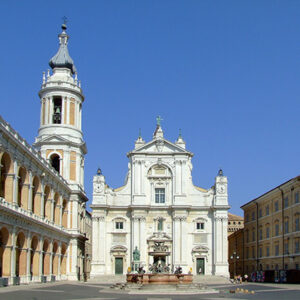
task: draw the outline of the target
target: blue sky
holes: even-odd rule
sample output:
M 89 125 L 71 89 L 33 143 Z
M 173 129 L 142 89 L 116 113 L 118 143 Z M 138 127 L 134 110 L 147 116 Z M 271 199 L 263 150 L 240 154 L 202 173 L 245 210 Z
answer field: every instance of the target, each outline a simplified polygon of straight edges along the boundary
M 39 128 L 40 105 L 38 95 L 42 79 L 42 72 L 48 69 L 48 62 L 58 49 L 58 35 L 63 16 L 68 16 L 69 51 L 76 65 L 86 99 L 83 108 L 83 129 L 88 148 L 85 172 L 85 184 L 87 195 L 91 199 L 92 177 L 100 165 L 109 186 L 117 187 L 123 184 L 127 170 L 127 152 L 132 150 L 140 128 L 144 139 L 150 141 L 155 127 L 155 117 L 160 114 L 163 119 L 162 125 L 167 139 L 175 141 L 180 127 L 188 149 L 194 153 L 193 164 L 193 179 L 195 184 L 205 188 L 212 187 L 218 169 L 222 167 L 229 180 L 229 200 L 233 213 L 241 214 L 240 206 L 270 189 L 299 174 L 300 142 L 299 138 L 300 88 L 300 1 L 202 1 L 182 0 L 124 1 L 14 1 L 0 0 L 1 47 L 0 53 L 1 115 L 24 137 L 32 144 Z

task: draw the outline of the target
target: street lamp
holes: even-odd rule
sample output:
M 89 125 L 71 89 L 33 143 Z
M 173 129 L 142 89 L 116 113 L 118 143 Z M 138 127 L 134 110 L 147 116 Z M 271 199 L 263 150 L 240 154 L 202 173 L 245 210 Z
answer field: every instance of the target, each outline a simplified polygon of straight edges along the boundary
M 230 255 L 231 260 L 234 260 L 234 279 L 236 275 L 236 261 L 240 258 L 239 255 L 238 256 L 235 250 L 231 256 Z

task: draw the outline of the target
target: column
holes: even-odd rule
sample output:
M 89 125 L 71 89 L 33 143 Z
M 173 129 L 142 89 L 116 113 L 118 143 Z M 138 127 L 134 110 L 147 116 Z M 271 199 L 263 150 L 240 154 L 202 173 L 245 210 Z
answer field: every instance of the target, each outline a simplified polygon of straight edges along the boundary
M 182 191 L 181 189 L 182 194 L 184 194 L 186 189 L 186 183 L 187 181 L 185 177 L 186 175 L 185 171 L 186 169 L 186 161 L 182 160 L 184 161 L 181 161 L 181 185 Z
M 18 174 L 18 165 L 15 156 L 13 163 L 14 172 L 13 181 L 13 205 L 17 207 L 18 205 Z
M 100 262 L 103 264 L 105 264 L 106 260 L 105 258 L 106 250 L 105 252 L 106 246 L 106 239 L 105 241 L 106 233 L 105 218 L 106 217 L 102 216 L 100 217 L 99 218 L 99 223 L 98 221 L 99 228 L 98 226 L 99 233 L 100 235 L 98 248 L 100 257 Z
M 54 221 L 54 204 L 55 200 L 53 199 L 51 199 L 51 212 L 50 219 L 53 223 Z
M 51 240 L 50 243 L 50 255 L 49 270 L 49 274 L 50 276 L 53 275 L 53 240 Z
M 57 225 L 62 226 L 63 212 L 63 207 L 62 202 L 63 200 L 61 196 L 61 205 L 59 205 L 59 213 L 60 211 L 59 216 L 59 224 Z
M 139 218 L 137 216 L 133 216 L 132 218 L 133 226 L 132 241 L 133 239 L 132 250 L 133 252 L 135 248 L 136 247 L 138 247 L 139 248 L 138 250 L 140 251 L 140 247 L 139 226 Z
M 39 276 L 44 275 L 43 272 L 43 243 L 44 239 L 45 238 L 41 237 L 39 243 L 39 247 L 40 251 L 38 252 L 40 252 L 39 259 Z
M 65 124 L 65 97 L 62 97 L 62 104 L 61 119 L 61 124 Z
M 135 175 L 134 179 L 135 178 L 134 182 L 135 190 L 134 188 L 135 194 L 139 194 L 140 178 L 140 172 L 139 168 L 140 166 L 139 161 L 136 161 L 134 165 L 135 167 Z
M 187 228 L 186 217 L 184 216 L 185 217 L 181 217 L 180 221 L 180 225 L 181 229 L 180 230 L 181 244 L 180 255 L 181 253 L 180 263 L 183 264 L 187 264 L 187 258 L 189 254 L 184 251 L 187 249 L 186 242 L 187 244 Z
M 78 223 L 78 202 L 76 201 L 72 201 L 72 220 L 73 224 L 72 228 L 78 230 L 79 230 Z
M 67 124 L 70 124 L 70 99 L 68 96 L 67 101 Z
M 176 194 L 180 194 L 181 192 L 181 187 L 180 189 L 181 181 L 181 168 L 180 163 L 179 161 L 175 161 L 175 192 Z
M 80 183 L 81 167 L 81 157 L 80 153 L 77 152 L 76 155 L 76 182 Z
M 180 225 L 180 219 L 178 216 L 174 216 L 176 217 L 173 217 L 173 264 L 176 265 L 180 265 L 181 261 L 181 250 Z
M 44 125 L 47 125 L 48 123 L 48 100 L 49 99 L 45 98 L 44 103 L 45 110 L 43 111 L 45 111 L 44 120 Z
M 49 117 L 49 124 L 53 124 L 53 101 L 52 97 L 49 97 L 49 115 L 48 113 Z
M 58 247 L 58 254 L 57 252 L 58 260 L 58 265 L 57 276 L 60 281 L 61 277 L 61 255 L 62 257 L 61 252 L 61 242 L 59 242 Z
M 11 238 L 12 242 L 11 255 L 11 278 L 14 278 L 16 275 L 16 227 L 14 226 L 12 230 Z
M 41 197 L 41 201 L 40 214 L 43 219 L 45 217 L 45 213 L 44 209 L 45 201 L 44 186 L 43 182 L 42 184 L 42 188 L 41 186 L 42 190 Z
M 27 282 L 29 283 L 31 280 L 31 272 L 30 274 L 31 266 L 31 250 L 32 252 L 31 245 L 31 232 L 28 232 L 27 237 L 27 250 L 26 267 L 26 272 Z
M 67 204 L 68 205 L 67 216 L 67 228 L 69 228 L 70 230 L 71 226 L 71 201 L 69 200 Z
M 146 264 L 147 246 L 146 241 L 146 237 L 144 233 L 146 232 L 146 219 L 145 217 L 141 217 L 140 220 L 140 248 L 139 248 L 141 256 L 140 260 L 142 264 Z
M 28 172 L 29 174 L 29 182 L 28 197 L 28 210 L 31 211 L 32 211 L 32 176 L 33 178 L 32 173 L 32 172 L 29 168 Z
M 92 238 L 93 242 L 92 253 L 93 262 L 98 262 L 100 261 L 99 254 L 98 244 L 100 243 L 98 242 L 99 236 L 99 232 L 98 217 L 93 217 L 92 220 L 92 233 L 93 237 Z
M 144 180 L 144 176 L 145 162 L 143 161 L 141 161 L 140 169 L 141 171 L 141 175 L 140 173 L 141 180 L 140 193 L 143 194 L 144 194 L 145 190 L 144 192 L 144 185 L 145 187 Z
M 40 108 L 40 128 L 43 124 L 43 113 L 44 101 L 42 98 L 40 101 L 41 110 Z

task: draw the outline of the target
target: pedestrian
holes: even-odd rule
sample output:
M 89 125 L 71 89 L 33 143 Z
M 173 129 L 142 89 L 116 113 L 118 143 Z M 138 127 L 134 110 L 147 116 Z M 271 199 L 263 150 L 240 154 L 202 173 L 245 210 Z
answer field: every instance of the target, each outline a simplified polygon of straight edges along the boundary
M 248 282 L 248 275 L 246 273 L 244 276 L 245 282 Z

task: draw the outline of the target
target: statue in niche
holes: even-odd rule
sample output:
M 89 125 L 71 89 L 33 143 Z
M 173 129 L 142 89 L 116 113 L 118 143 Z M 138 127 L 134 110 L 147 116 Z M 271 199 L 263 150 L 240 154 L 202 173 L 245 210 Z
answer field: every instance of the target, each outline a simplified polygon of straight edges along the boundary
M 140 259 L 140 252 L 137 247 L 138 246 L 136 246 L 133 252 L 133 260 L 135 261 L 139 261 Z

